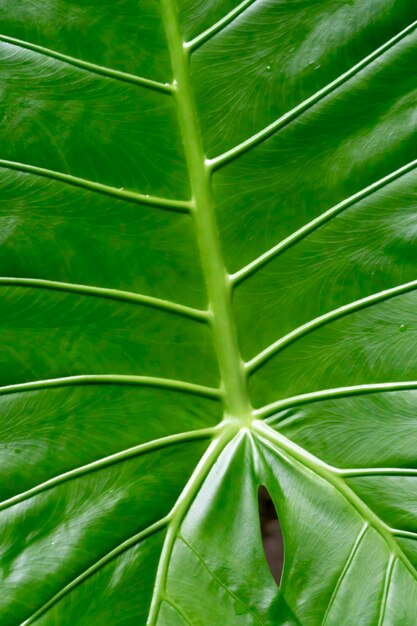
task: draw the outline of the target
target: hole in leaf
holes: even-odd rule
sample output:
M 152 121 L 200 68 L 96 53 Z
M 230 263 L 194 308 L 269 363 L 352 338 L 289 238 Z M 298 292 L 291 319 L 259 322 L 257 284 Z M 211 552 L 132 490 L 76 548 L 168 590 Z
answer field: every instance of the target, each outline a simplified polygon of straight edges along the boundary
M 284 553 L 283 537 L 279 520 L 271 496 L 265 487 L 261 485 L 258 490 L 258 502 L 260 518 L 260 522 L 264 552 L 271 573 L 278 587 L 281 581 L 283 567 Z

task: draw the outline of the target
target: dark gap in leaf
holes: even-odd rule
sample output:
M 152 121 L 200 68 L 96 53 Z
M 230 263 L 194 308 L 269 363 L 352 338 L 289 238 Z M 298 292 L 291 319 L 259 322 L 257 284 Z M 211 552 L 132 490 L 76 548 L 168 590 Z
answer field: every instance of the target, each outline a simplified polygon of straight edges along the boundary
M 267 562 L 272 575 L 277 585 L 280 585 L 282 574 L 284 555 L 284 547 L 281 527 L 276 510 L 271 497 L 265 486 L 261 485 L 258 490 L 258 502 L 263 546 Z

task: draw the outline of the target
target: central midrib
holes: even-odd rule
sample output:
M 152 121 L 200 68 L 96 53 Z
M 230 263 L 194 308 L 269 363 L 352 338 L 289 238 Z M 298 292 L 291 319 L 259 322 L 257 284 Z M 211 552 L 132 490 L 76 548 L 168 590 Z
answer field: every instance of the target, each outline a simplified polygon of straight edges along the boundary
M 205 157 L 200 126 L 193 95 L 190 76 L 189 53 L 184 45 L 179 24 L 175 0 L 161 0 L 161 4 L 167 36 L 175 82 L 175 97 L 189 175 L 193 202 L 192 214 L 194 218 L 196 235 L 208 296 L 211 328 L 219 366 L 224 403 L 225 419 L 238 421 L 244 427 L 252 422 L 252 410 L 248 394 L 243 361 L 240 355 L 236 330 L 232 310 L 232 285 L 224 264 L 211 189 L 211 172 Z

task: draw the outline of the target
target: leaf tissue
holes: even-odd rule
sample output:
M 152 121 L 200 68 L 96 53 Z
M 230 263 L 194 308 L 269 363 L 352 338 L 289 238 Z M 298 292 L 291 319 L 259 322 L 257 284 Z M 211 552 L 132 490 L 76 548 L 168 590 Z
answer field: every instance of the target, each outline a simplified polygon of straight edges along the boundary
M 3 0 L 0 4 L 1 105 L 0 200 L 0 520 L 0 626 L 212 626 L 415 626 L 417 618 L 417 151 L 416 133 L 417 3 L 413 0 L 170 0 Z M 282 527 L 285 559 L 281 584 L 277 587 L 263 553 L 258 504 L 260 485 L 270 493 Z

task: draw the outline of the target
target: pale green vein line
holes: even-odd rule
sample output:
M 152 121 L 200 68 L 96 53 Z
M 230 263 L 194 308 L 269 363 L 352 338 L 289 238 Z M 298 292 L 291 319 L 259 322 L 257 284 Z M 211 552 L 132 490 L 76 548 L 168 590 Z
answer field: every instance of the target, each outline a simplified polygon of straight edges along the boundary
M 0 159 L 0 167 L 23 172 L 47 178 L 95 192 L 115 198 L 139 204 L 147 205 L 167 210 L 185 213 L 191 212 L 193 208 L 193 202 L 158 197 L 120 189 L 100 183 L 76 177 L 72 175 L 22 163 Z
M 184 610 L 170 597 L 166 595 L 163 597 L 163 601 L 167 604 L 170 605 L 183 620 L 185 624 L 189 626 L 193 626 L 193 625 L 191 621 L 187 616 Z
M 197 309 L 166 300 L 132 292 L 120 290 L 73 283 L 68 283 L 42 279 L 30 278 L 0 277 L 0 288 L 3 286 L 12 286 L 43 289 L 103 298 L 143 305 L 149 307 L 155 308 L 189 318 L 195 321 L 208 321 L 210 314 L 206 311 Z
M 79 478 L 96 471 L 106 468 L 115 464 L 129 460 L 138 456 L 176 444 L 194 440 L 207 439 L 214 436 L 217 432 L 217 428 L 207 428 L 194 431 L 186 432 L 169 436 L 138 445 L 97 460 L 64 473 L 42 483 L 28 490 L 10 498 L 0 503 L 0 511 L 20 503 L 43 492 L 60 485 L 65 482 Z
M 288 249 L 298 242 L 347 209 L 373 194 L 417 167 L 417 161 L 416 159 L 365 188 L 326 211 L 281 241 L 244 267 L 229 277 L 233 285 L 237 285 L 256 272 L 284 251 Z
M 0 387 L 0 395 L 31 391 L 49 388 L 53 388 L 69 386 L 97 385 L 115 385 L 138 386 L 152 387 L 177 391 L 214 399 L 221 398 L 222 394 L 221 390 L 183 381 L 155 377 L 109 374 L 102 375 L 80 375 L 33 381 Z
M 226 15 L 213 25 L 190 41 L 185 44 L 185 47 L 193 51 L 209 40 L 229 25 L 245 12 L 247 8 L 254 4 L 258 0 L 244 0 Z
M 338 469 L 337 473 L 341 476 L 345 478 L 361 477 L 374 476 L 404 476 L 417 477 L 417 469 L 410 468 L 392 467 L 375 467 L 371 468 L 364 468 L 342 469 Z
M 252 429 L 270 450 L 294 461 L 324 480 L 343 496 L 346 500 L 359 514 L 365 521 L 377 531 L 386 544 L 390 552 L 398 557 L 415 580 L 417 580 L 417 572 L 393 536 L 391 530 L 380 517 L 375 514 L 338 474 L 336 469 L 326 464 L 319 459 L 279 433 L 263 422 L 256 420 L 252 424 Z
M 169 567 L 175 543 L 183 520 L 203 483 L 212 468 L 218 459 L 223 450 L 236 433 L 231 429 L 224 429 L 212 443 L 206 451 L 177 501 L 171 513 L 171 519 L 160 559 L 149 616 L 147 622 L 148 626 L 156 626 L 162 600 L 166 590 Z
M 178 536 L 181 541 L 185 544 L 194 555 L 197 560 L 201 563 L 211 577 L 216 581 L 218 585 L 226 591 L 235 601 L 243 607 L 248 614 L 252 615 L 256 623 L 263 625 L 263 623 L 257 615 L 251 610 L 249 606 L 244 603 L 209 567 L 203 557 L 199 553 L 185 538 L 180 532 Z
M 4 35 L 0 35 L 0 42 L 4 42 L 10 44 L 56 59 L 70 65 L 78 67 L 84 70 L 110 78 L 133 84 L 167 94 L 173 93 L 173 86 L 167 83 L 163 83 L 134 75 L 121 71 L 102 66 L 70 56 L 48 48 L 9 36 Z
M 415 30 L 417 26 L 417 20 L 399 33 L 340 76 L 276 120 L 260 131 L 238 145 L 217 157 L 207 160 L 207 165 L 213 170 L 219 169 L 231 161 L 242 155 L 261 143 L 302 114 L 336 89 L 345 83 L 351 78 Z
M 396 559 L 396 555 L 391 555 L 388 563 L 387 568 L 384 584 L 383 594 L 378 622 L 378 626 L 383 626 L 385 620 L 386 610 L 387 609 L 389 592 L 394 566 Z
M 349 554 L 344 567 L 338 579 L 331 597 L 324 616 L 322 622 L 322 626 L 325 626 L 331 609 L 333 605 L 336 598 L 338 592 L 342 584 L 358 550 L 364 536 L 369 526 L 367 522 L 365 522 L 360 531 L 355 541 Z
M 21 626 L 28 626 L 37 621 L 37 619 L 43 615 L 55 605 L 65 596 L 113 560 L 151 535 L 156 533 L 163 529 L 169 522 L 169 515 L 125 541 L 99 560 L 67 585 L 56 594 L 46 603 L 21 624 Z
M 417 389 L 417 381 L 406 381 L 402 382 L 391 382 L 350 386 L 322 390 L 299 395 L 279 400 L 254 411 L 254 417 L 261 419 L 269 416 L 274 412 L 310 403 L 323 401 L 337 398 L 382 393 L 414 390 Z M 266 420 L 269 422 L 276 417 L 272 416 L 271 420 Z M 281 425 L 285 419 L 279 422 Z
M 401 537 L 411 539 L 413 540 L 417 540 L 417 532 L 403 530 L 401 529 L 391 528 L 390 530 L 393 535 L 397 537 Z
M 321 327 L 350 314 L 414 290 L 417 288 L 417 280 L 415 280 L 368 296 L 340 307 L 314 319 L 303 325 L 276 341 L 245 364 L 246 370 L 251 374 L 263 365 L 284 348 L 310 333 Z

